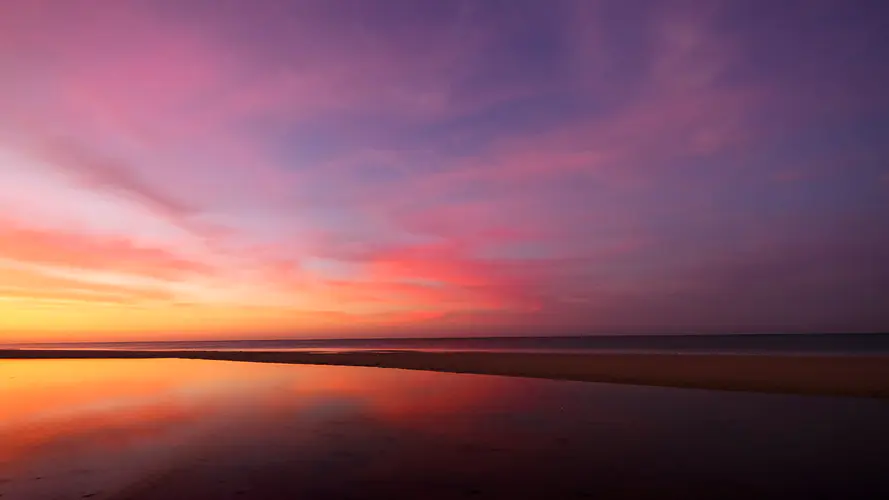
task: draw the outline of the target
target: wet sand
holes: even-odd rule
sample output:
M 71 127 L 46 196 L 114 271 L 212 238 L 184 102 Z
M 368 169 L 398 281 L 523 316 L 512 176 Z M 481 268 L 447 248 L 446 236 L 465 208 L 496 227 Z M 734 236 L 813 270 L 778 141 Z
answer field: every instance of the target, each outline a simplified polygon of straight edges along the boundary
M 798 355 L 660 354 L 579 354 L 478 352 L 379 352 L 357 351 L 325 353 L 272 351 L 147 351 L 54 350 L 0 350 L 0 359 L 145 358 L 177 358 L 294 364 L 360 366 L 541 378 L 550 379 L 772 393 L 889 398 L 889 356 Z

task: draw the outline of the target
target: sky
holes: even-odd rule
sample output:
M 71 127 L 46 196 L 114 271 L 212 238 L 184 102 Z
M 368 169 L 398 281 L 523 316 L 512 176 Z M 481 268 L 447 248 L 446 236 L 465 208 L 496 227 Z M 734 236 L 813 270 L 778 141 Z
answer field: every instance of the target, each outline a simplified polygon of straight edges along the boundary
M 237 338 L 869 331 L 889 331 L 889 64 L 889 13 L 883 1 L 555 0 L 5 0 L 0 3 L 0 340 L 23 341 Z

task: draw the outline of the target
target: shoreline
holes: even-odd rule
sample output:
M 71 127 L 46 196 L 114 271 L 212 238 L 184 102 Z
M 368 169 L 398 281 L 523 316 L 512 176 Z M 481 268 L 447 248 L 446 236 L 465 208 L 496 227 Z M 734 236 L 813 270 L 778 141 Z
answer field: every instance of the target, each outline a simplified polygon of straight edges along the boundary
M 889 399 L 889 356 L 843 355 L 681 354 L 583 354 L 500 352 L 432 352 L 415 351 L 383 352 L 349 351 L 333 353 L 314 353 L 283 351 L 124 351 L 103 350 L 0 350 L 0 359 L 126 359 L 173 358 L 293 364 L 357 366 L 435 371 L 439 372 L 510 376 L 607 383 L 787 394 L 863 397 Z

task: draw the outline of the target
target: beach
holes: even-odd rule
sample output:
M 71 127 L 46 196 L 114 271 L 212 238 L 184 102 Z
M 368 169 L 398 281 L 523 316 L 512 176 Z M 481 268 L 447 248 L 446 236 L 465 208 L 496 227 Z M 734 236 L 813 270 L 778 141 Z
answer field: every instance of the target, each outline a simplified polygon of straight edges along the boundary
M 467 352 L 377 351 L 309 352 L 274 351 L 149 351 L 89 350 L 0 350 L 0 359 L 52 359 L 175 358 L 292 364 L 357 366 L 539 378 L 561 380 L 787 394 L 889 398 L 889 356 L 718 354 L 584 353 Z

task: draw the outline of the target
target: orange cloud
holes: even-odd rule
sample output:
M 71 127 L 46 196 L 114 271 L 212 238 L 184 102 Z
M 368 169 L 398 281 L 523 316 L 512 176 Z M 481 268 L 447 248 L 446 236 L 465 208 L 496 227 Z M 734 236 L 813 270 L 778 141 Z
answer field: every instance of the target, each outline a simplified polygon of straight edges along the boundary
M 205 265 L 178 257 L 161 249 L 140 247 L 123 238 L 99 238 L 77 233 L 66 233 L 59 231 L 44 231 L 25 228 L 11 222 L 0 220 L 0 241 L 4 242 L 0 250 L 0 258 L 25 262 L 90 270 L 114 271 L 165 278 L 204 272 L 208 269 Z

